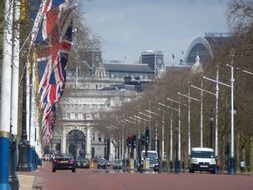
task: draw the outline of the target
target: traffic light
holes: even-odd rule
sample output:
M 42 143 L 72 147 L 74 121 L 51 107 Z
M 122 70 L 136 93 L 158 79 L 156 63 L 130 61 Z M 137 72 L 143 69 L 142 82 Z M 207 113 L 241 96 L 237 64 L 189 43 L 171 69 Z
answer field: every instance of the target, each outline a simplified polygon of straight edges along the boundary
M 127 141 L 127 146 L 130 147 L 131 145 L 131 136 L 132 135 L 128 134 Z
M 132 147 L 135 148 L 136 148 L 136 135 L 133 135 L 132 140 Z
M 145 134 L 142 134 L 141 141 L 143 146 L 145 143 Z
M 145 132 L 146 143 L 149 143 L 150 142 L 150 138 L 149 129 L 147 128 Z

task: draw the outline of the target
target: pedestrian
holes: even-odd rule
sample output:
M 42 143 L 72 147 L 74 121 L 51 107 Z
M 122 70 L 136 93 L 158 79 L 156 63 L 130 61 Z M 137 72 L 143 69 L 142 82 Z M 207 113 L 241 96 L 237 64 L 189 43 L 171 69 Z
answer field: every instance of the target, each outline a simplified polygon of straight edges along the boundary
M 245 162 L 246 161 L 242 160 L 240 162 L 240 171 L 243 172 L 245 171 Z
M 217 173 L 221 172 L 222 168 L 222 163 L 220 159 L 218 159 L 217 162 Z

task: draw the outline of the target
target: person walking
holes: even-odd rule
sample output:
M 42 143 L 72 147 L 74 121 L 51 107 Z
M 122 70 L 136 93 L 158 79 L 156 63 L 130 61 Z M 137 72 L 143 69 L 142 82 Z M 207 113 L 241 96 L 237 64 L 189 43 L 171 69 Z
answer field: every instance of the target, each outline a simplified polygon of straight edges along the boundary
M 246 165 L 244 160 L 241 160 L 240 163 L 240 171 L 243 173 L 245 170 L 245 165 Z

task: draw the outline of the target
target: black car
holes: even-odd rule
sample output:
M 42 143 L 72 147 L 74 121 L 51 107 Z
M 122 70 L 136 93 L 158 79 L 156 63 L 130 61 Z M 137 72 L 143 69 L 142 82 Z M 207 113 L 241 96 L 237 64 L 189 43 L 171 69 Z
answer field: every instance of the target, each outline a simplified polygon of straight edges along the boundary
M 53 158 L 52 159 L 52 172 L 56 172 L 56 170 L 72 170 L 72 172 L 75 172 L 76 170 L 74 156 L 73 158 L 72 154 L 62 153 L 60 154 L 55 154 Z
M 107 160 L 103 159 L 105 158 L 100 158 L 99 160 L 98 158 L 97 165 L 97 169 L 103 168 L 101 169 L 106 169 L 108 163 Z
M 149 161 L 149 166 L 152 170 L 153 169 L 154 172 L 158 172 L 159 168 L 159 160 L 154 158 L 150 158 Z
M 77 168 L 89 168 L 90 166 L 90 162 L 88 158 L 78 157 L 77 157 L 75 161 L 76 167 Z
M 112 163 L 112 168 L 115 169 L 123 169 L 123 161 L 120 159 L 115 159 Z

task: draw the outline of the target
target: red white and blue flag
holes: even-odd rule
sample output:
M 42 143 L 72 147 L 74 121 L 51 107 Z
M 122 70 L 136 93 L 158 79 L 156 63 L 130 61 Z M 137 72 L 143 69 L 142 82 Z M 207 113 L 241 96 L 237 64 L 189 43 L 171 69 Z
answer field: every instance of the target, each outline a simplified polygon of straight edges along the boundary
M 37 54 L 37 58 L 39 74 L 39 87 L 38 91 L 42 97 L 40 98 L 45 98 L 42 96 L 45 96 L 48 89 L 52 85 L 58 85 L 63 86 L 63 82 L 64 84 L 66 80 L 66 68 L 69 52 L 72 44 L 71 39 L 72 41 L 72 25 L 71 23 L 62 38 L 59 33 L 58 27 L 55 27 L 58 29 L 51 34 L 54 34 L 50 36 L 50 40 L 48 45 L 41 47 L 38 49 Z M 54 89 L 56 89 L 55 86 Z
M 44 41 L 49 37 L 55 26 L 59 21 L 61 16 L 69 7 L 69 1 L 67 0 L 44 0 L 40 9 L 37 14 L 34 25 L 33 32 L 32 42 L 35 43 L 39 43 Z
M 34 23 L 38 25 L 37 32 L 32 39 L 33 39 L 33 43 L 37 43 L 36 48 L 36 56 L 38 68 L 38 79 L 39 84 L 38 93 L 40 100 L 42 111 L 42 127 L 44 135 L 45 142 L 47 143 L 52 136 L 52 132 L 55 121 L 55 111 L 56 113 L 55 105 L 60 99 L 64 90 L 66 79 L 66 67 L 72 43 L 72 15 L 73 7 L 70 8 L 69 1 L 65 0 L 45 0 L 39 14 L 41 22 L 37 21 L 38 22 Z

